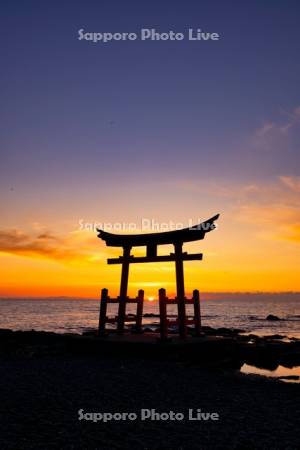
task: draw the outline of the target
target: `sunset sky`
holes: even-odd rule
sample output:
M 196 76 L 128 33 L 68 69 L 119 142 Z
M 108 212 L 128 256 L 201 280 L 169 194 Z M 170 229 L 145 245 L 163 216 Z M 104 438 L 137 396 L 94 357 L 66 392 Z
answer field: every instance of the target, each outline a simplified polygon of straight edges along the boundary
M 0 296 L 58 296 L 97 297 L 102 287 L 108 287 L 113 295 L 118 293 L 120 266 L 107 266 L 106 258 L 120 255 L 119 249 L 106 248 L 93 231 L 82 228 L 80 224 L 132 222 L 139 226 L 143 218 L 163 222 L 197 223 L 219 213 L 218 227 L 202 241 L 187 245 L 185 249 L 204 253 L 203 261 L 185 262 L 187 294 L 196 288 L 206 292 L 239 291 L 300 291 L 300 88 L 299 1 L 175 1 L 65 1 L 49 3 L 29 0 L 25 2 L 7 2 L 2 6 L 1 141 Z M 104 44 L 77 40 L 80 28 L 94 32 L 138 32 L 142 28 L 155 28 L 163 33 L 172 30 L 186 33 L 189 28 L 220 33 L 220 40 L 207 42 L 175 41 L 123 41 Z M 173 263 L 134 265 L 130 274 L 130 295 L 144 287 L 147 296 L 156 296 L 159 288 L 164 287 L 173 295 L 175 277 Z

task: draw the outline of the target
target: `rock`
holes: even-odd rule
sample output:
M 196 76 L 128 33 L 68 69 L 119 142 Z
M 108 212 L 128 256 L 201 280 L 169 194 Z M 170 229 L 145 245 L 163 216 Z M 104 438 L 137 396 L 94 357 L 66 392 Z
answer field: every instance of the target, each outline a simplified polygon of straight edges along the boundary
M 294 351 L 289 351 L 283 354 L 280 359 L 280 362 L 283 366 L 291 368 L 295 366 L 299 366 L 300 364 L 300 354 L 299 350 L 295 348 Z
M 285 335 L 275 334 L 274 335 L 270 335 L 264 336 L 264 339 L 275 340 L 281 340 L 287 337 Z
M 270 314 L 266 317 L 266 320 L 273 321 L 278 321 L 283 320 L 278 317 L 278 316 Z
M 149 327 L 146 327 L 142 330 L 146 333 L 153 333 L 153 329 Z
M 93 336 L 97 335 L 97 334 L 96 330 L 92 331 L 84 331 L 82 334 L 82 336 Z
M 277 379 L 282 380 L 299 380 L 300 378 L 299 376 L 295 375 L 287 375 L 285 376 L 281 376 L 277 377 Z
M 13 333 L 13 331 L 9 329 L 0 329 L 0 338 L 5 337 L 5 338 L 11 336 Z
M 216 335 L 227 336 L 236 336 L 241 332 L 244 330 L 228 328 L 221 327 L 221 328 L 216 329 L 215 332 Z

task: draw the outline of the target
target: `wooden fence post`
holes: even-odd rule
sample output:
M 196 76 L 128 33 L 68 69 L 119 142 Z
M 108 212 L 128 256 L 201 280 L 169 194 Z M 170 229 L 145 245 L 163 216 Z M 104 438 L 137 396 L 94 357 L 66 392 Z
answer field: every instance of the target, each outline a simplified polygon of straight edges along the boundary
M 138 291 L 137 303 L 136 318 L 136 331 L 139 333 L 143 332 L 142 331 L 142 322 L 143 312 L 144 294 L 144 289 L 143 291 L 142 289 Z
M 101 301 L 100 305 L 99 318 L 98 335 L 104 335 L 105 333 L 106 317 L 107 307 L 108 293 L 108 289 L 104 288 L 103 288 L 101 292 Z
M 164 288 L 160 288 L 162 289 L 159 289 L 159 301 L 160 321 L 160 334 L 161 340 L 167 340 L 168 332 L 167 323 L 167 319 L 166 298 L 166 291 Z
M 201 332 L 201 317 L 200 300 L 199 289 L 198 291 L 197 289 L 193 291 L 194 310 L 194 314 L 195 330 L 196 336 L 200 336 Z

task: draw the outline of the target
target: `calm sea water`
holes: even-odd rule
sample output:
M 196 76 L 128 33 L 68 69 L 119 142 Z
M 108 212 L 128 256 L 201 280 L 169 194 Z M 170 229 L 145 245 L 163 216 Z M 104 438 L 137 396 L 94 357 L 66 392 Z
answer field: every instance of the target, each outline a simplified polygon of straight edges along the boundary
M 300 294 L 233 294 L 224 296 L 224 294 L 208 294 L 201 300 L 202 324 L 213 327 L 229 327 L 240 328 L 246 331 L 261 335 L 279 334 L 300 338 Z M 58 333 L 71 332 L 79 333 L 97 327 L 99 310 L 99 300 L 87 299 L 0 299 L 0 328 L 9 328 L 15 330 L 38 330 L 53 331 Z M 158 302 L 154 301 L 145 301 L 144 313 L 158 313 Z M 268 314 L 276 315 L 284 320 L 276 322 L 264 320 Z M 117 311 L 115 305 L 108 305 L 108 315 L 114 315 Z M 159 320 L 155 318 L 145 318 L 144 323 L 152 323 Z M 169 314 L 176 314 L 176 309 L 171 305 L 168 309 Z M 135 305 L 128 305 L 127 312 L 134 313 Z M 192 315 L 192 310 L 188 306 L 188 312 Z

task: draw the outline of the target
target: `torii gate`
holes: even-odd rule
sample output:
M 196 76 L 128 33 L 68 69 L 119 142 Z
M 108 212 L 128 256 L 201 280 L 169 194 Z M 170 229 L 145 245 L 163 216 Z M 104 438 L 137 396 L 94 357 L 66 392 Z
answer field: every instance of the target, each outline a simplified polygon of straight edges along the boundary
M 185 295 L 183 261 L 192 260 L 202 260 L 203 256 L 202 253 L 190 254 L 182 251 L 183 243 L 204 239 L 206 233 L 211 231 L 217 227 L 213 223 L 219 218 L 219 214 L 206 221 L 192 227 L 174 231 L 143 234 L 121 235 L 109 233 L 102 230 L 98 229 L 98 237 L 105 241 L 107 246 L 118 247 L 123 247 L 123 255 L 118 258 L 112 258 L 107 260 L 108 264 L 122 264 L 120 290 L 120 294 L 117 300 L 110 301 L 119 304 L 117 321 L 118 323 L 117 329 L 119 334 L 123 333 L 126 314 L 126 303 L 131 301 L 127 297 L 128 285 L 129 267 L 130 263 L 164 262 L 171 261 L 175 261 L 177 295 L 176 302 L 171 301 L 178 304 L 178 315 L 179 331 L 180 337 L 186 337 L 186 311 L 185 304 L 191 302 L 186 300 Z M 174 252 L 167 255 L 157 256 L 157 245 L 174 244 Z M 136 257 L 130 254 L 132 247 L 147 246 L 146 256 Z M 102 312 L 102 324 L 99 325 L 104 331 L 106 318 L 106 297 L 105 306 Z M 100 322 L 101 320 L 101 311 L 100 313 Z M 161 324 L 163 323 L 161 316 Z

